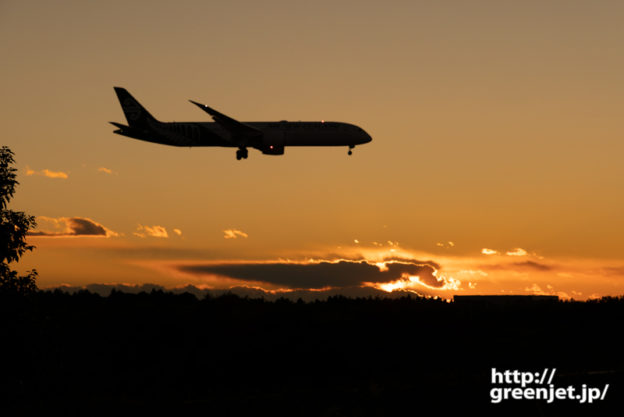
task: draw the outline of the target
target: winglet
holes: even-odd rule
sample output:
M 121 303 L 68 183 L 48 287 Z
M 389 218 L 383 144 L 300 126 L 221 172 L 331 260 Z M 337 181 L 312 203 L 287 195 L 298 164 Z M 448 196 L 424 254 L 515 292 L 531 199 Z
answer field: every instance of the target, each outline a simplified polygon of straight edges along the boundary
M 218 116 L 221 114 L 208 106 L 194 101 L 192 100 L 188 100 L 192 103 L 209 114 L 210 115 L 214 117 L 214 116 Z

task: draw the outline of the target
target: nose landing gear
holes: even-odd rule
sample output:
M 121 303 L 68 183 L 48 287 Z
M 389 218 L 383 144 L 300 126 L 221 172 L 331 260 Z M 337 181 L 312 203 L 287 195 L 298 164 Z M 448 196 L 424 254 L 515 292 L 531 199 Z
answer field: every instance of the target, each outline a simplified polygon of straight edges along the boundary
M 349 145 L 348 155 L 351 156 L 352 154 L 352 149 L 353 149 L 355 145 Z
M 236 152 L 236 158 L 237 160 L 246 159 L 248 158 L 248 151 L 246 147 L 240 147 Z

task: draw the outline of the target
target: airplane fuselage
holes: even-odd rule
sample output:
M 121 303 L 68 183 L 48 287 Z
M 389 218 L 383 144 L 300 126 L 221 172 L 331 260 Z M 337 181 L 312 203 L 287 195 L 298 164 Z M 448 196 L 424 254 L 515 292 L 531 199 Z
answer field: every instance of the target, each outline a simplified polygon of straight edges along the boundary
M 238 148 L 237 159 L 247 158 L 247 147 L 258 149 L 264 154 L 283 155 L 285 146 L 349 146 L 349 155 L 354 146 L 370 142 L 371 138 L 364 130 L 353 124 L 338 122 L 290 122 L 286 121 L 272 122 L 240 122 L 199 103 L 192 102 L 213 117 L 214 122 L 161 122 L 151 116 L 125 89 L 115 88 L 129 125 L 112 122 L 118 129 L 114 133 L 148 142 L 183 147 L 227 147 Z
M 338 122 L 282 122 L 242 122 L 263 132 L 263 141 L 268 144 L 288 146 L 346 146 L 362 144 L 369 141 L 364 131 L 355 125 Z M 202 146 L 239 147 L 239 145 L 231 140 L 232 134 L 214 122 L 156 122 L 141 128 L 118 129 L 115 133 L 141 140 L 162 144 L 185 147 Z

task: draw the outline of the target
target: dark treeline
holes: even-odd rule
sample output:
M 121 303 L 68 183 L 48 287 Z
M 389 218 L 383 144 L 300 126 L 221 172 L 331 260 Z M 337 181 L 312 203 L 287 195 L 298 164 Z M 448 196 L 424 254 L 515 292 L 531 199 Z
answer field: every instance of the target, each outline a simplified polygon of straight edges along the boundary
M 39 291 L 27 297 L 1 296 L 0 305 L 2 408 L 10 410 L 10 415 L 49 413 L 53 410 L 84 415 L 117 411 L 162 411 L 181 414 L 199 411 L 203 415 L 311 415 L 328 416 L 420 414 L 432 405 L 441 416 L 478 410 L 498 415 L 607 415 L 621 405 L 624 363 L 621 337 L 624 314 L 624 298 L 607 298 L 590 302 L 560 302 L 523 305 L 461 305 L 437 300 L 407 297 L 397 299 L 332 297 L 325 301 L 306 302 L 281 299 L 273 302 L 230 295 L 198 299 L 194 295 L 159 292 L 130 294 L 114 291 L 107 298 L 86 291 L 70 294 L 59 291 Z M 489 405 L 490 368 L 535 371 L 556 367 L 555 386 L 611 384 L 605 402 L 586 405 L 561 400 L 552 406 L 539 401 L 510 401 L 496 405 Z

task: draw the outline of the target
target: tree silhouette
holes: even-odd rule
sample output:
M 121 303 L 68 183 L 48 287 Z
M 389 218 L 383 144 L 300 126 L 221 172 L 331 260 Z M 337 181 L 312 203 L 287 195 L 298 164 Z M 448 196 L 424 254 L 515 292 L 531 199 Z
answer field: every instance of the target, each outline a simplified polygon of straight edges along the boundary
M 19 184 L 16 179 L 16 169 L 12 167 L 14 163 L 13 152 L 5 145 L 0 150 L 0 293 L 27 294 L 36 291 L 36 280 L 37 274 L 36 270 L 28 271 L 26 275 L 20 276 L 9 267 L 9 263 L 18 261 L 24 252 L 33 250 L 34 246 L 26 244 L 26 235 L 28 231 L 36 226 L 35 217 L 24 213 L 11 210 L 7 208 L 9 202 L 15 192 L 15 187 Z

